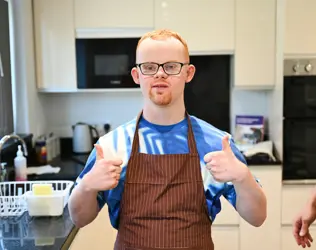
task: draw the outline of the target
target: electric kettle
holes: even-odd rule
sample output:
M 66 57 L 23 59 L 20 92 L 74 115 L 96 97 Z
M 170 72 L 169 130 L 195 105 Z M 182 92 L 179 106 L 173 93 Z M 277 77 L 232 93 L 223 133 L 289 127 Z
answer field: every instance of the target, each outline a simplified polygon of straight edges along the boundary
M 73 152 L 79 154 L 86 154 L 90 153 L 93 148 L 94 141 L 93 132 L 91 131 L 95 131 L 97 138 L 99 138 L 99 135 L 97 129 L 92 126 L 86 123 L 80 122 L 79 122 L 72 126 L 73 134 Z

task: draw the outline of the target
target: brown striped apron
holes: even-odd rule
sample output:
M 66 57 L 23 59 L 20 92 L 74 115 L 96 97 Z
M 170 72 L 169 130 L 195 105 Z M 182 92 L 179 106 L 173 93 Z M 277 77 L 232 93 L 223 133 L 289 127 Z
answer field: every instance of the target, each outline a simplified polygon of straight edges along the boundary
M 138 130 L 140 117 L 142 114 L 141 112 L 137 119 L 135 132 L 131 154 L 126 172 L 126 177 L 122 199 L 120 207 L 120 219 L 118 231 L 114 249 L 121 250 L 213 250 L 214 247 L 211 235 L 211 221 L 208 215 L 204 190 L 200 167 L 200 160 L 197 150 L 189 115 L 185 113 L 188 120 L 188 138 L 189 154 L 176 154 L 154 155 L 139 153 L 139 141 Z

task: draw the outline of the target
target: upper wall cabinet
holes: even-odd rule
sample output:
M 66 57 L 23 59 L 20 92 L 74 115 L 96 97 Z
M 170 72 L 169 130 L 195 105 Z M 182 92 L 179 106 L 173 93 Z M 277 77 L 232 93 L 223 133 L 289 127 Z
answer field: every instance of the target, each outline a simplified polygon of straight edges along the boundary
M 287 55 L 316 55 L 316 34 L 315 30 L 316 22 L 316 0 L 285 0 L 285 22 L 284 53 Z
M 198 0 L 194 1 L 190 0 L 155 0 L 155 28 L 167 28 L 179 32 L 182 37 L 187 41 L 189 48 L 191 54 L 213 53 L 218 54 L 233 54 L 234 48 L 234 11 L 235 7 L 234 4 L 235 0 Z
M 72 91 L 76 89 L 76 70 L 75 47 L 73 4 L 73 0 L 33 0 L 34 12 L 35 45 L 36 55 L 37 88 L 43 91 L 50 91 L 55 92 Z
M 275 79 L 276 53 L 276 0 L 262 0 L 258 1 L 250 0 L 236 0 L 236 34 L 234 72 L 234 82 L 235 86 L 245 88 L 270 88 L 274 87 Z
M 114 0 L 74 0 L 75 18 L 75 25 L 76 29 L 90 29 L 113 28 L 154 28 L 154 21 L 153 17 L 154 9 L 154 0 Z

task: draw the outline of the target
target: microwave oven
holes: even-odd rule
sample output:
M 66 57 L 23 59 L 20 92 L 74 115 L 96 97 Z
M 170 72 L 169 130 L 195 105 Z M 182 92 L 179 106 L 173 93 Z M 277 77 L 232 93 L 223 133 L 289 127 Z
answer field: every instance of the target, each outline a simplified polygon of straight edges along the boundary
M 139 85 L 134 83 L 131 73 L 131 69 L 136 65 L 136 49 L 139 39 L 139 38 L 92 38 L 81 38 L 76 40 L 77 85 L 78 89 L 92 89 L 139 88 Z

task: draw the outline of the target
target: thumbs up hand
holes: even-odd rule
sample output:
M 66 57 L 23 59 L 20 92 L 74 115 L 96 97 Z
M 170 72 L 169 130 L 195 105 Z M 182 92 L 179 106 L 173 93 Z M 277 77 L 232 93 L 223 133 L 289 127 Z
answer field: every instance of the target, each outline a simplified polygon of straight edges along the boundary
M 218 151 L 210 152 L 204 156 L 204 160 L 206 163 L 206 167 L 211 173 L 216 181 L 223 182 L 231 182 L 241 180 L 247 173 L 247 167 L 241 162 L 237 158 L 231 148 L 229 141 L 229 136 L 225 135 L 222 140 L 222 150 Z
M 96 155 L 96 160 L 95 164 L 91 170 L 84 176 L 82 180 L 82 184 L 86 190 L 93 191 L 93 192 L 104 191 L 115 188 L 118 184 L 120 176 L 122 170 L 120 166 L 123 163 L 121 159 L 111 158 L 105 159 L 103 150 L 101 146 L 95 143 Z

